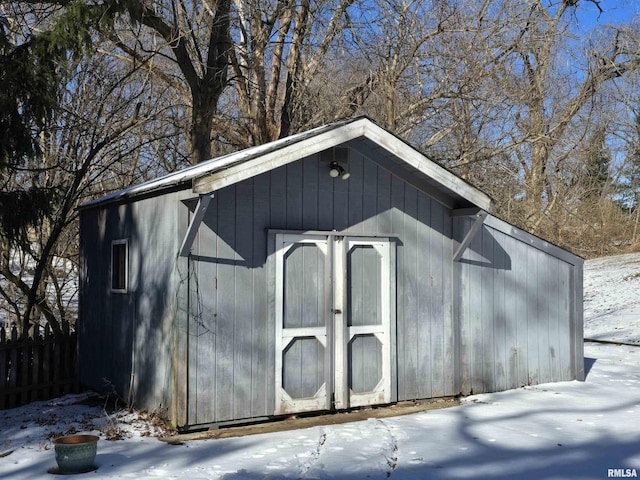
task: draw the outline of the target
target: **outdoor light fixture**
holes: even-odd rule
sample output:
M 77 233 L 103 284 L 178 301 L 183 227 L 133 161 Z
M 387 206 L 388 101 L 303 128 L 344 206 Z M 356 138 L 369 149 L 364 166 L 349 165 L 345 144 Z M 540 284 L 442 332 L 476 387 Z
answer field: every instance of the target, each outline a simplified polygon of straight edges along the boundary
M 343 180 L 347 180 L 350 176 L 350 173 L 347 171 L 340 165 L 337 162 L 333 161 L 330 165 L 329 175 L 333 178 L 341 177 Z

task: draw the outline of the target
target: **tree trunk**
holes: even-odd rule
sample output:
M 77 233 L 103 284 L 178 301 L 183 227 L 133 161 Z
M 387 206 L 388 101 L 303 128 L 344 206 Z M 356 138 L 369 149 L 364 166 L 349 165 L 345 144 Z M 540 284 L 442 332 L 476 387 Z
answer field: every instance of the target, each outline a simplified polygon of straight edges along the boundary
M 211 100 L 198 98 L 204 95 L 193 95 L 193 102 L 190 135 L 190 158 L 192 165 L 212 158 L 212 140 L 211 136 L 214 113 L 214 109 L 217 102 Z
M 228 83 L 229 53 L 231 48 L 230 29 L 230 18 L 231 0 L 219 0 L 214 18 L 212 20 L 206 61 L 203 65 L 205 69 L 202 78 L 192 78 L 189 82 L 192 98 L 192 121 L 190 135 L 191 146 L 190 157 L 193 164 L 209 160 L 212 156 L 212 137 L 213 121 L 217 112 L 219 99 Z M 195 72 L 192 61 L 189 57 L 177 55 L 179 65 L 183 72 Z
M 535 234 L 539 226 L 544 207 L 543 206 L 543 198 L 545 190 L 545 181 L 546 163 L 548 159 L 548 154 L 546 146 L 543 142 L 536 142 L 532 147 L 532 155 L 531 164 L 524 177 L 525 183 L 525 226 L 530 232 Z

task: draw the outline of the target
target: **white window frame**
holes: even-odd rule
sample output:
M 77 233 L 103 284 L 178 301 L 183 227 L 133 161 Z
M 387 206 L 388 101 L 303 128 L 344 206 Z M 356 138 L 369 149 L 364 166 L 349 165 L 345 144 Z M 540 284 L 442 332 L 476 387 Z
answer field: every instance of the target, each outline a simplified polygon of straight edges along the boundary
M 111 241 L 110 260 L 110 291 L 113 293 L 128 293 L 129 283 L 129 252 L 128 239 L 119 239 Z M 125 245 L 124 276 L 124 288 L 114 288 L 114 247 L 117 245 Z

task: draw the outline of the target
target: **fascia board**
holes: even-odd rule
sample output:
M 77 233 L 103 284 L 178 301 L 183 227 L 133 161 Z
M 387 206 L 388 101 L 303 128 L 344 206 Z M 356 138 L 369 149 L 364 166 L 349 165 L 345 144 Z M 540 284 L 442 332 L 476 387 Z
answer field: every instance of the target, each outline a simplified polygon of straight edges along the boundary
M 194 179 L 192 188 L 194 193 L 203 194 L 211 192 L 267 172 L 277 168 L 343 143 L 363 135 L 364 125 L 369 120 L 361 119 L 356 121 L 285 146 L 279 149 L 271 151 L 265 154 L 222 170 Z

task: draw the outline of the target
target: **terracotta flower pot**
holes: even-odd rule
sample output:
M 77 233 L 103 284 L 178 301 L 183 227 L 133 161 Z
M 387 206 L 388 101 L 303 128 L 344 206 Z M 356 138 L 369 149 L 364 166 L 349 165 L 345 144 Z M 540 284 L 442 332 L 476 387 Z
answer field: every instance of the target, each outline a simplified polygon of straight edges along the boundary
M 61 472 L 66 473 L 80 473 L 90 471 L 95 469 L 93 464 L 97 450 L 97 443 L 100 437 L 93 435 L 69 435 L 56 438 L 53 441 L 56 461 Z

